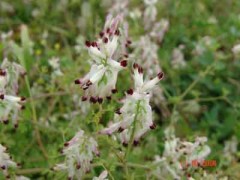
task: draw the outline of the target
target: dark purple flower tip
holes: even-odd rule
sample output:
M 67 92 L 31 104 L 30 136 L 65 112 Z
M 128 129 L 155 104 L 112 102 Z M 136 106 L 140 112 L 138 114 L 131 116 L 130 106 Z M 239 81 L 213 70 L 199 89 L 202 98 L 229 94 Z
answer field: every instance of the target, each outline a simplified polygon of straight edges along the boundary
M 21 163 L 17 163 L 17 166 L 20 167 L 23 165 Z
M 81 84 L 81 83 L 80 79 L 77 79 L 73 82 L 76 84 Z
M 73 180 L 73 177 L 68 177 L 68 180 Z
M 120 115 L 121 113 L 120 108 L 118 108 L 115 112 L 115 113 Z
M 118 91 L 116 88 L 111 90 L 113 94 L 117 93 Z
M 132 95 L 133 93 L 133 89 L 129 89 L 128 91 L 127 89 L 127 94 Z
M 119 36 L 120 35 L 120 31 L 118 29 L 115 31 L 115 35 Z
M 1 169 L 5 170 L 6 168 L 7 167 L 3 165 L 2 167 L 1 165 Z
M 103 101 L 103 98 L 99 97 L 98 98 L 98 102 L 100 105 Z
M 0 76 L 5 76 L 6 75 L 6 71 L 1 69 L 0 70 Z
M 14 128 L 17 129 L 19 125 L 18 124 L 14 124 Z
M 136 63 L 134 63 L 133 66 L 134 69 L 138 69 L 139 65 Z
M 86 82 L 86 86 L 91 86 L 92 84 L 93 83 L 89 80 Z
M 157 73 L 159 74 L 157 75 L 160 80 L 164 77 L 164 73 L 163 72 L 159 72 L 161 73 Z
M 108 39 L 109 38 L 105 37 L 104 36 L 103 41 L 105 44 L 108 43 Z
M 98 150 L 96 153 L 97 158 L 98 157 L 100 157 L 100 152 Z
M 1 94 L 0 96 L 0 100 L 1 98 L 3 101 L 4 97 L 4 94 Z
M 127 58 L 130 56 L 128 54 L 124 54 L 124 57 Z
M 111 100 L 111 96 L 107 96 L 107 98 L 106 96 L 107 100 Z
M 84 89 L 82 90 L 86 90 L 90 87 L 87 86 L 82 88 Z
M 21 107 L 21 110 L 24 110 L 26 108 L 23 104 Z
M 131 40 L 127 40 L 127 44 L 131 44 L 133 42 Z
M 90 102 L 91 102 L 95 104 L 97 102 L 97 98 L 93 97 L 90 97 Z
M 25 97 L 21 97 L 21 101 L 25 101 L 27 99 Z
M 138 140 L 134 140 L 133 145 L 136 146 L 140 143 L 139 142 Z
M 88 169 L 84 172 L 87 174 L 91 173 L 90 172 L 90 169 Z
M 82 101 L 86 101 L 88 98 L 86 96 L 82 96 Z
M 104 32 L 100 32 L 99 34 L 101 38 L 102 37 L 104 36 Z
M 66 148 L 69 144 L 69 142 L 65 142 L 64 145 Z
M 120 63 L 120 64 L 122 67 L 126 67 L 127 65 L 127 60 L 122 60 Z
M 138 71 L 141 75 L 143 73 L 143 69 L 140 65 L 138 68 Z
M 92 46 L 91 45 L 91 42 L 89 41 L 85 41 L 85 45 L 88 47 Z
M 128 144 L 127 142 L 123 142 L 122 144 L 125 148 L 126 146 L 127 148 Z
M 106 31 L 106 33 L 110 33 L 110 28 L 107 28 Z
M 150 127 L 150 129 L 155 129 L 156 128 L 156 124 L 154 122 Z
M 98 46 L 97 43 L 98 42 L 93 42 L 92 41 L 91 46 L 96 47 Z
M 3 121 L 4 124 L 8 124 L 9 122 L 9 120 L 7 119 Z
M 124 128 L 120 127 L 118 130 L 119 134 L 120 133 L 124 131 Z
M 82 166 L 78 163 L 77 165 L 76 163 L 76 169 L 80 169 L 81 167 Z

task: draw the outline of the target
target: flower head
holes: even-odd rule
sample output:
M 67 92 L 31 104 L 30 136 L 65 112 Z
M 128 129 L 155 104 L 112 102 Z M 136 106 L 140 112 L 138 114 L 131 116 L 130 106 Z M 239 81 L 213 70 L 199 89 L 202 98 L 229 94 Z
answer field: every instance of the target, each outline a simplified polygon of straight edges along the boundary
M 154 173 L 157 177 L 160 175 L 164 177 L 166 177 L 174 179 L 183 179 L 181 178 L 185 176 L 186 169 L 189 168 L 193 168 L 193 164 L 191 163 L 195 162 L 199 164 L 203 163 L 203 160 L 208 156 L 211 151 L 208 145 L 204 144 L 208 141 L 206 137 L 197 137 L 194 142 L 182 141 L 179 138 L 175 137 L 174 128 L 171 126 L 165 130 L 165 136 L 166 138 L 164 147 L 164 151 L 162 156 L 157 156 L 156 155 L 154 164 L 157 164 L 156 169 L 153 170 L 153 175 Z
M 83 101 L 88 99 L 94 103 L 99 102 L 101 103 L 104 97 L 111 96 L 111 92 L 115 92 L 118 72 L 123 69 L 127 66 L 127 60 L 122 59 L 120 62 L 114 60 L 114 55 L 116 50 L 118 46 L 118 41 L 120 34 L 118 27 L 118 25 L 121 19 L 121 16 L 117 16 L 115 19 L 110 16 L 108 16 L 105 24 L 104 29 L 100 34 L 100 38 L 94 42 L 87 41 L 86 44 L 90 55 L 92 59 L 90 72 L 82 78 L 75 80 L 75 83 L 80 85 L 84 91 Z
M 16 94 L 18 94 L 18 80 L 20 75 L 24 75 L 25 73 L 24 69 L 19 65 L 18 64 L 9 62 L 6 58 L 5 58 L 0 67 L 0 122 L 2 122 L 6 124 L 9 120 L 7 119 L 11 118 L 15 127 L 19 126 L 18 125 L 18 112 L 22 109 L 24 108 L 23 103 L 25 102 L 25 98 L 24 97 L 20 97 Z
M 85 135 L 84 136 L 84 131 L 80 130 L 72 139 L 64 144 L 64 147 L 62 151 L 62 154 L 66 156 L 66 160 L 65 163 L 59 164 L 58 164 L 52 169 L 57 170 L 63 170 L 68 171 L 68 173 L 69 179 L 73 179 L 75 175 L 79 180 L 86 173 L 90 171 L 91 165 L 90 165 L 94 157 L 94 155 L 99 156 L 98 146 L 96 141 L 91 137 L 90 138 Z
M 7 151 L 7 148 L 3 146 L 0 143 L 0 167 L 3 172 L 5 176 L 8 176 L 8 170 L 9 168 L 13 168 L 17 167 L 17 163 L 12 160 L 10 156 L 6 151 Z
M 161 71 L 158 76 L 149 81 L 143 81 L 143 71 L 142 67 L 137 64 L 133 64 L 134 73 L 133 77 L 134 81 L 134 90 L 130 88 L 127 92 L 126 97 L 123 101 L 123 105 L 120 109 L 116 111 L 114 118 L 115 123 L 111 125 L 107 128 L 102 130 L 101 133 L 106 134 L 111 134 L 116 131 L 121 132 L 120 137 L 121 135 L 121 140 L 123 144 L 127 144 L 130 140 L 132 132 L 134 136 L 134 143 L 137 144 L 143 134 L 147 132 L 150 129 L 154 129 L 156 125 L 153 123 L 152 116 L 152 111 L 151 107 L 149 103 L 150 99 L 150 92 L 155 86 L 163 77 L 163 73 Z

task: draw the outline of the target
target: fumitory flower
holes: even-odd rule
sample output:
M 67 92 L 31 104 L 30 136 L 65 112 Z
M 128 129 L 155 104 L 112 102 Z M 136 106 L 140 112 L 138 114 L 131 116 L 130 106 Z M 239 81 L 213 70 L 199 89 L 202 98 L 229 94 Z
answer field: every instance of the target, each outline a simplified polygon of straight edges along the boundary
M 62 151 L 62 154 L 66 156 L 66 158 L 65 162 L 61 164 L 58 164 L 52 169 L 57 170 L 64 170 L 68 172 L 68 175 L 69 179 L 73 179 L 75 175 L 76 179 L 81 179 L 84 174 L 90 171 L 91 165 L 92 160 L 93 162 L 94 155 L 99 156 L 98 146 L 96 141 L 91 137 L 84 135 L 84 131 L 80 130 L 72 139 L 64 144 L 64 147 Z
M 111 134 L 116 131 L 121 132 L 120 136 L 123 144 L 128 144 L 129 140 L 130 142 L 132 136 L 134 144 L 137 144 L 142 135 L 150 129 L 154 129 L 156 125 L 153 123 L 152 116 L 152 111 L 151 107 L 149 103 L 151 95 L 150 94 L 151 91 L 159 81 L 164 77 L 162 72 L 158 73 L 157 77 L 156 77 L 149 81 L 143 81 L 143 71 L 142 67 L 137 64 L 133 64 L 134 72 L 134 76 L 133 74 L 134 84 L 135 88 L 127 91 L 126 97 L 123 101 L 123 105 L 120 109 L 116 111 L 114 118 L 115 123 L 114 123 L 107 128 L 102 130 L 101 133 L 106 134 Z
M 7 148 L 0 144 L 0 167 L 3 172 L 3 173 L 6 177 L 10 176 L 8 174 L 8 169 L 10 168 L 14 168 L 18 166 L 18 164 L 12 160 L 10 155 L 6 152 L 7 150 Z
M 179 45 L 179 47 L 175 48 L 173 51 L 172 55 L 172 59 L 171 63 L 173 68 L 176 69 L 180 69 L 185 67 L 186 66 L 186 62 L 185 60 L 183 51 L 185 47 L 184 45 Z
M 147 29 L 151 28 L 153 22 L 156 20 L 157 12 L 156 4 L 158 0 L 144 0 L 144 5 L 145 3 L 146 8 L 144 12 L 144 21 L 145 29 Z
M 82 78 L 75 80 L 75 84 L 80 84 L 83 90 L 85 90 L 82 100 L 89 100 L 94 103 L 98 102 L 101 103 L 105 97 L 110 97 L 112 92 L 113 93 L 117 92 L 116 87 L 116 83 L 119 70 L 120 71 L 127 66 L 127 60 L 122 59 L 119 63 L 114 57 L 115 51 L 117 50 L 120 33 L 119 28 L 118 30 L 118 25 L 121 19 L 121 16 L 117 16 L 115 19 L 108 15 L 105 25 L 104 30 L 99 34 L 100 38 L 96 41 L 92 42 L 88 41 L 85 42 L 92 60 L 90 72 Z
M 25 102 L 25 98 L 24 97 L 20 97 L 16 94 L 18 94 L 18 80 L 20 75 L 24 75 L 25 73 L 24 69 L 19 65 L 15 63 L 11 63 L 6 59 L 5 58 L 0 67 L 0 122 L 8 123 L 10 117 L 15 127 L 19 126 L 18 125 L 18 112 L 22 109 L 24 108 L 23 103 Z
M 107 178 L 108 172 L 106 170 L 102 172 L 99 176 L 100 177 L 94 177 L 93 180 L 109 180 Z
M 186 170 L 193 167 L 193 162 L 195 162 L 201 165 L 201 164 L 211 151 L 208 145 L 205 144 L 208 138 L 204 137 L 196 137 L 195 142 L 181 141 L 179 138 L 175 137 L 174 128 L 172 125 L 165 130 L 165 134 L 166 140 L 165 139 L 164 151 L 162 156 L 155 156 L 155 160 L 154 164 L 157 165 L 155 170 L 153 170 L 153 174 L 157 176 L 158 177 L 160 176 L 167 177 L 175 179 L 181 179 L 184 175 L 185 177 Z

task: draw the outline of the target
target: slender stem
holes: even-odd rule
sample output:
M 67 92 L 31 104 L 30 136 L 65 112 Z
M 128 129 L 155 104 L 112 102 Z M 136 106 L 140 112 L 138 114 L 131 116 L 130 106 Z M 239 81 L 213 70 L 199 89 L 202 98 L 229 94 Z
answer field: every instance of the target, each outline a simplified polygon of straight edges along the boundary
M 129 178 L 129 173 L 127 164 L 126 159 L 127 161 L 128 154 L 129 154 L 132 147 L 132 145 L 134 141 L 134 136 L 136 127 L 136 123 L 139 112 L 140 106 L 140 101 L 137 102 L 136 113 L 134 117 L 133 127 L 130 138 L 126 153 L 125 154 L 124 159 L 125 159 L 123 163 L 124 164 L 124 168 L 126 173 L 127 179 Z
M 127 150 L 125 156 L 126 159 L 132 147 L 132 145 L 134 141 L 134 136 L 136 127 L 136 123 L 139 112 L 140 105 L 140 101 L 137 102 L 136 113 L 134 117 L 133 125 L 133 129 L 131 133 L 130 139 Z
M 205 102 L 219 100 L 223 100 L 224 98 L 224 96 L 220 96 L 216 97 L 211 97 L 203 98 L 199 98 L 193 99 L 193 100 L 201 102 Z M 190 101 L 192 100 L 188 100 L 186 101 Z
M 210 65 L 209 65 L 203 73 L 199 75 L 199 77 L 194 80 L 189 86 L 182 94 L 180 97 L 180 100 L 182 100 L 195 86 L 199 81 L 209 73 L 212 68 L 214 64 L 214 63 Z
M 103 168 L 107 171 L 112 180 L 116 180 L 115 179 L 110 171 L 110 169 L 109 171 L 103 163 L 101 164 Z
M 16 171 L 16 174 L 24 175 L 25 174 L 31 174 L 40 173 L 45 170 L 47 169 L 43 168 L 32 168 L 30 169 L 21 169 Z
M 37 125 L 36 125 L 38 121 L 37 122 L 37 117 L 34 101 L 32 100 L 32 96 L 29 80 L 28 76 L 26 74 L 25 79 L 25 80 L 27 87 L 30 99 L 30 103 L 32 112 L 33 120 L 33 124 L 35 131 L 36 135 L 36 139 L 40 149 L 42 152 L 45 159 L 48 159 L 48 155 L 47 152 L 44 147 L 42 142 L 40 133 Z

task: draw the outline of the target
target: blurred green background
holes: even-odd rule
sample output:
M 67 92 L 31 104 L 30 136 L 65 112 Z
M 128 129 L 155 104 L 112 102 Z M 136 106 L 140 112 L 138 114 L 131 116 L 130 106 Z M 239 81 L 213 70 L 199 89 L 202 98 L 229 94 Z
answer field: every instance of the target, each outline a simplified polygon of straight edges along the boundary
M 8 39 L 0 42 L 0 61 L 7 57 L 12 61 L 18 61 L 17 54 L 11 50 L 8 43 L 12 40 L 21 47 L 25 46 L 21 39 L 20 28 L 22 24 L 27 25 L 30 39 L 27 40 L 33 42 L 32 51 L 26 52 L 24 56 L 27 60 L 28 64 L 27 74 L 31 89 L 32 97 L 26 104 L 26 108 L 21 114 L 21 120 L 17 132 L 10 125 L 0 125 L 0 142 L 6 144 L 15 161 L 22 162 L 22 167 L 18 172 L 34 179 L 64 179 L 65 174 L 53 172 L 49 169 L 62 160 L 58 151 L 63 145 L 64 141 L 69 139 L 81 128 L 89 134 L 102 128 L 111 118 L 115 109 L 120 105 L 114 101 L 104 104 L 105 111 L 98 111 L 99 106 L 95 105 L 89 110 L 84 110 L 83 105 L 79 103 L 82 91 L 74 85 L 74 80 L 85 75 L 89 71 L 88 54 L 83 48 L 85 40 L 94 40 L 102 28 L 107 14 L 112 5 L 112 1 L 108 0 L 40 0 L 0 0 L 0 34 L 13 31 L 13 35 Z M 156 130 L 148 133 L 129 159 L 130 162 L 138 163 L 151 161 L 154 155 L 162 153 L 164 144 L 163 133 L 164 128 L 169 125 L 169 121 L 173 112 L 177 112 L 176 134 L 179 137 L 191 140 L 198 135 L 205 136 L 209 139 L 208 143 L 212 150 L 209 159 L 216 159 L 218 166 L 214 168 L 210 168 L 209 171 L 221 170 L 232 179 L 240 179 L 239 148 L 232 161 L 228 162 L 223 157 L 224 142 L 235 136 L 240 140 L 240 58 L 234 55 L 232 51 L 233 46 L 240 43 L 240 1 L 236 0 L 178 0 L 162 0 L 157 3 L 158 19 L 165 18 L 169 20 L 170 26 L 158 51 L 161 66 L 165 74 L 165 80 L 160 82 L 166 99 L 162 104 L 171 115 L 165 116 L 155 106 L 155 120 L 158 125 Z M 116 157 L 108 156 L 109 152 L 123 147 L 107 137 L 97 137 L 102 155 L 98 162 L 102 163 L 110 170 L 116 179 L 123 179 L 122 168 L 115 165 Z M 173 69 L 171 63 L 172 51 L 181 44 L 185 46 L 183 52 L 187 65 L 184 69 Z M 134 41 L 144 33 L 142 18 L 134 19 L 128 18 L 130 38 Z M 123 92 L 131 85 L 130 78 L 126 80 L 129 72 L 121 72 L 118 82 L 119 93 L 114 98 L 123 97 Z M 64 75 L 56 78 L 52 74 L 53 70 L 47 61 L 53 57 L 59 57 L 61 69 Z M 211 43 L 204 46 L 204 51 L 199 56 L 193 53 L 197 44 L 202 43 L 205 36 L 211 37 Z M 143 2 L 139 0 L 132 0 L 129 4 L 129 13 L 136 9 L 143 10 L 144 6 Z M 47 157 L 41 152 L 36 139 L 36 128 L 40 131 L 41 140 L 46 151 Z M 135 179 L 144 179 L 147 172 L 140 169 L 132 169 Z M 22 78 L 20 92 L 22 96 L 30 97 L 26 83 Z M 95 167 L 87 178 L 98 175 L 103 167 Z M 31 108 L 32 102 L 35 106 L 37 121 L 33 121 L 33 112 Z M 72 116 L 72 111 L 78 114 Z

